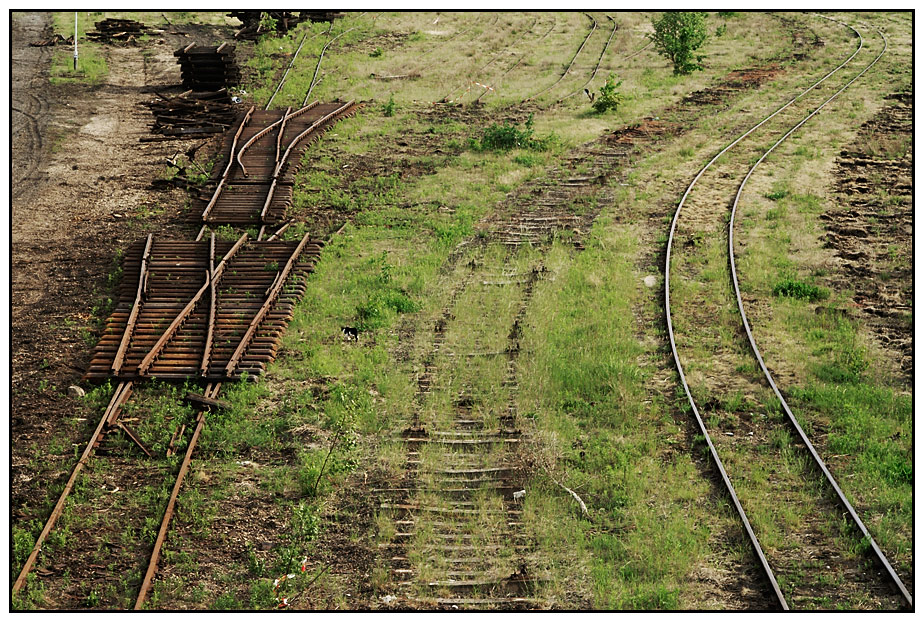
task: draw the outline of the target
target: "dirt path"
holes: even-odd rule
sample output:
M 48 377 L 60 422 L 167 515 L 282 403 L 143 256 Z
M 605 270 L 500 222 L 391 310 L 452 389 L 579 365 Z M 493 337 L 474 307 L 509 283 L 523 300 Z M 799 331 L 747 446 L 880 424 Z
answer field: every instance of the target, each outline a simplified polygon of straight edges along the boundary
M 45 149 L 44 133 L 47 125 L 46 113 L 48 109 L 47 90 L 40 88 L 46 82 L 51 53 L 47 47 L 30 47 L 27 43 L 41 38 L 50 23 L 50 15 L 46 13 L 16 14 L 12 36 L 12 138 L 13 142 L 12 159 L 12 185 L 14 197 L 19 198 L 29 193 L 33 187 L 29 182 L 42 162 Z

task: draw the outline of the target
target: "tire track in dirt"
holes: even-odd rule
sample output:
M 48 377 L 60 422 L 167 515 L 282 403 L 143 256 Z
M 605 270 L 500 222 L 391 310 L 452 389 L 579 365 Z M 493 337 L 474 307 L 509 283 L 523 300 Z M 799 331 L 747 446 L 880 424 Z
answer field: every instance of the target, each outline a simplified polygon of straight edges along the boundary
M 43 162 L 45 143 L 43 137 L 47 123 L 45 116 L 48 110 L 47 89 L 37 88 L 46 81 L 52 55 L 47 47 L 30 47 L 30 42 L 40 39 L 51 25 L 50 13 L 16 13 L 14 17 L 16 27 L 11 32 L 12 61 L 11 82 L 12 161 L 11 166 L 12 172 L 11 187 L 14 200 L 31 193 L 33 186 L 24 182 L 30 181 Z

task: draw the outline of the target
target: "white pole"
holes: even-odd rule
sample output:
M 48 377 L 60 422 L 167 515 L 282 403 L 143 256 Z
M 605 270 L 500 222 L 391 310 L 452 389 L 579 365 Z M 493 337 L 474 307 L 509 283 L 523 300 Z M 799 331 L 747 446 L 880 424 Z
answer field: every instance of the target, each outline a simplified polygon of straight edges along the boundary
M 78 14 L 79 13 L 75 12 L 75 22 L 74 45 L 74 71 L 77 72 L 78 58 L 78 53 L 77 42 L 78 34 L 77 36 L 78 26 Z

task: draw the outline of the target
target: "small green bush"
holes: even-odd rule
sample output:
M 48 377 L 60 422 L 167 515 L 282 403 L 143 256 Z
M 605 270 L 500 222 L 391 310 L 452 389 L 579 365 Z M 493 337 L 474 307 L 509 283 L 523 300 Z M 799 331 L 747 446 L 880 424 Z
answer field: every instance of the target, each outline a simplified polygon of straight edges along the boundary
M 611 109 L 615 111 L 623 100 L 623 96 L 617 90 L 622 84 L 621 80 L 617 82 L 615 74 L 608 77 L 600 90 L 600 94 L 592 103 L 592 107 L 596 113 L 603 113 Z
M 495 123 L 485 129 L 480 141 L 472 141 L 473 148 L 482 151 L 508 151 L 515 148 L 520 148 L 541 151 L 548 149 L 554 139 L 552 134 L 542 139 L 535 137 L 533 126 L 534 122 L 532 114 L 530 114 L 522 130 L 517 124 L 506 123 L 502 126 Z
M 383 105 L 382 109 L 384 116 L 389 117 L 394 116 L 396 106 L 393 95 L 391 95 L 389 101 Z
M 778 282 L 773 288 L 772 293 L 778 297 L 787 297 L 801 299 L 815 302 L 829 298 L 829 293 L 827 289 L 810 284 L 788 277 Z

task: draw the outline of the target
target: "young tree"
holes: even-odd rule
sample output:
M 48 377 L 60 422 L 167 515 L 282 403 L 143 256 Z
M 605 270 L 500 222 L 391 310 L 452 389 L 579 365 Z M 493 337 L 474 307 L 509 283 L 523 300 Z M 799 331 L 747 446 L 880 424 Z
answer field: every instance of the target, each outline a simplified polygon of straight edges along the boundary
M 707 41 L 706 14 L 702 12 L 691 12 L 669 11 L 662 14 L 659 19 L 653 19 L 654 34 L 648 36 L 654 41 L 656 49 L 674 64 L 674 75 L 684 75 L 703 68 L 700 63 L 704 57 L 693 53 Z
M 612 74 L 605 80 L 605 84 L 601 87 L 599 96 L 595 98 L 591 97 L 591 104 L 593 109 L 598 113 L 603 113 L 611 109 L 616 110 L 624 98 L 617 90 L 623 81 L 616 81 L 616 75 Z

